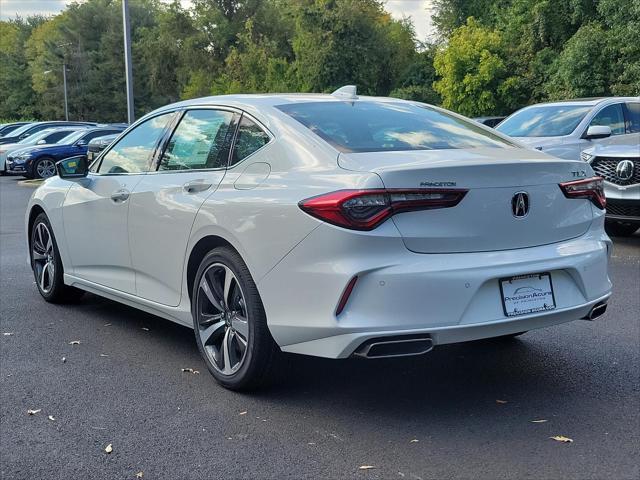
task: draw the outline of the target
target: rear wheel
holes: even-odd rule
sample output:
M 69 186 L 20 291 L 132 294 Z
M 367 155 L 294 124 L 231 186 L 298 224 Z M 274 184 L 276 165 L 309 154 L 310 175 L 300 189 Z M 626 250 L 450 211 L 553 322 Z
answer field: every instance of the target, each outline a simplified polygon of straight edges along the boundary
M 37 179 L 42 179 L 51 177 L 56 175 L 56 171 L 55 162 L 52 158 L 46 157 L 37 160 L 34 164 L 32 168 L 32 173 L 31 177 Z
M 630 224 L 614 222 L 606 222 L 606 232 L 614 236 L 629 236 L 634 234 L 639 227 L 637 224 Z
M 38 290 L 45 300 L 52 303 L 62 303 L 76 301 L 83 295 L 83 291 L 63 284 L 63 267 L 56 241 L 49 220 L 45 214 L 41 213 L 36 217 L 31 230 L 30 255 L 32 268 Z
M 230 248 L 223 247 L 212 250 L 202 261 L 195 278 L 192 295 L 192 311 L 196 340 L 200 351 L 210 372 L 221 385 L 234 390 L 248 390 L 257 388 L 270 380 L 273 374 L 275 360 L 279 350 L 268 329 L 264 310 L 258 291 L 246 265 L 238 254 Z

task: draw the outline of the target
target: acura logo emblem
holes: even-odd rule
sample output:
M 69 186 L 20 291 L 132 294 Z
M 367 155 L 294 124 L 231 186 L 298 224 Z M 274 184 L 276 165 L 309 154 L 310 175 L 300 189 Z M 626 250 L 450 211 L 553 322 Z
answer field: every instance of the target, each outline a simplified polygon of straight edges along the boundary
M 526 216 L 529 212 L 529 205 L 530 207 L 529 199 L 529 195 L 525 192 L 518 192 L 514 194 L 511 202 L 512 206 L 512 210 L 514 217 L 518 218 L 522 218 Z
M 625 181 L 629 180 L 633 177 L 635 164 L 629 160 L 624 160 L 619 162 L 616 168 L 616 176 L 621 180 Z

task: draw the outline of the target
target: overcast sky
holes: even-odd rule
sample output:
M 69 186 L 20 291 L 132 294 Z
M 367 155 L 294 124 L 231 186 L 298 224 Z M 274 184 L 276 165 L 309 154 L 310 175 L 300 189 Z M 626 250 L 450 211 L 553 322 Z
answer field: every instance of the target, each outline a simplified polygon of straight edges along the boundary
M 430 17 L 431 13 L 429 7 L 433 4 L 433 0 L 385 0 L 386 8 L 395 18 L 410 17 L 414 24 L 416 31 L 419 40 L 427 40 L 433 33 L 433 29 Z M 16 17 L 16 15 L 25 16 L 36 14 L 40 14 L 49 15 L 58 13 L 65 8 L 65 6 L 74 0 L 0 0 L 0 18 L 4 19 Z M 188 4 L 190 0 L 181 0 L 184 4 Z

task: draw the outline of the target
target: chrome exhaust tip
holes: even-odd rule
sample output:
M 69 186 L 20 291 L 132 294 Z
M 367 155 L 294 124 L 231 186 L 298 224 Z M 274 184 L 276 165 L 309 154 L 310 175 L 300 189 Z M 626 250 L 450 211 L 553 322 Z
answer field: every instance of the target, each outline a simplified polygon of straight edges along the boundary
M 586 316 L 582 319 L 591 321 L 599 317 L 604 314 L 607 308 L 607 303 L 601 302 L 600 302 L 593 307 L 587 316 Z
M 386 337 L 369 339 L 357 348 L 353 355 L 359 357 L 370 359 L 377 358 L 388 358 L 421 355 L 430 352 L 433 348 L 434 344 L 430 336 L 414 336 Z

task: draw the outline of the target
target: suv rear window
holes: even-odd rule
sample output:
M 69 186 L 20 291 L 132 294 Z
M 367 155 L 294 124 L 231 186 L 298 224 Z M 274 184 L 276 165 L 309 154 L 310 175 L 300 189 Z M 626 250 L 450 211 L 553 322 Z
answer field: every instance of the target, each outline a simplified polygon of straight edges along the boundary
M 486 147 L 505 147 L 514 145 L 471 121 L 467 121 L 426 106 L 402 102 L 379 102 L 359 100 L 354 102 L 334 101 L 284 104 L 276 107 L 305 126 L 342 152 L 365 152 L 452 149 Z

